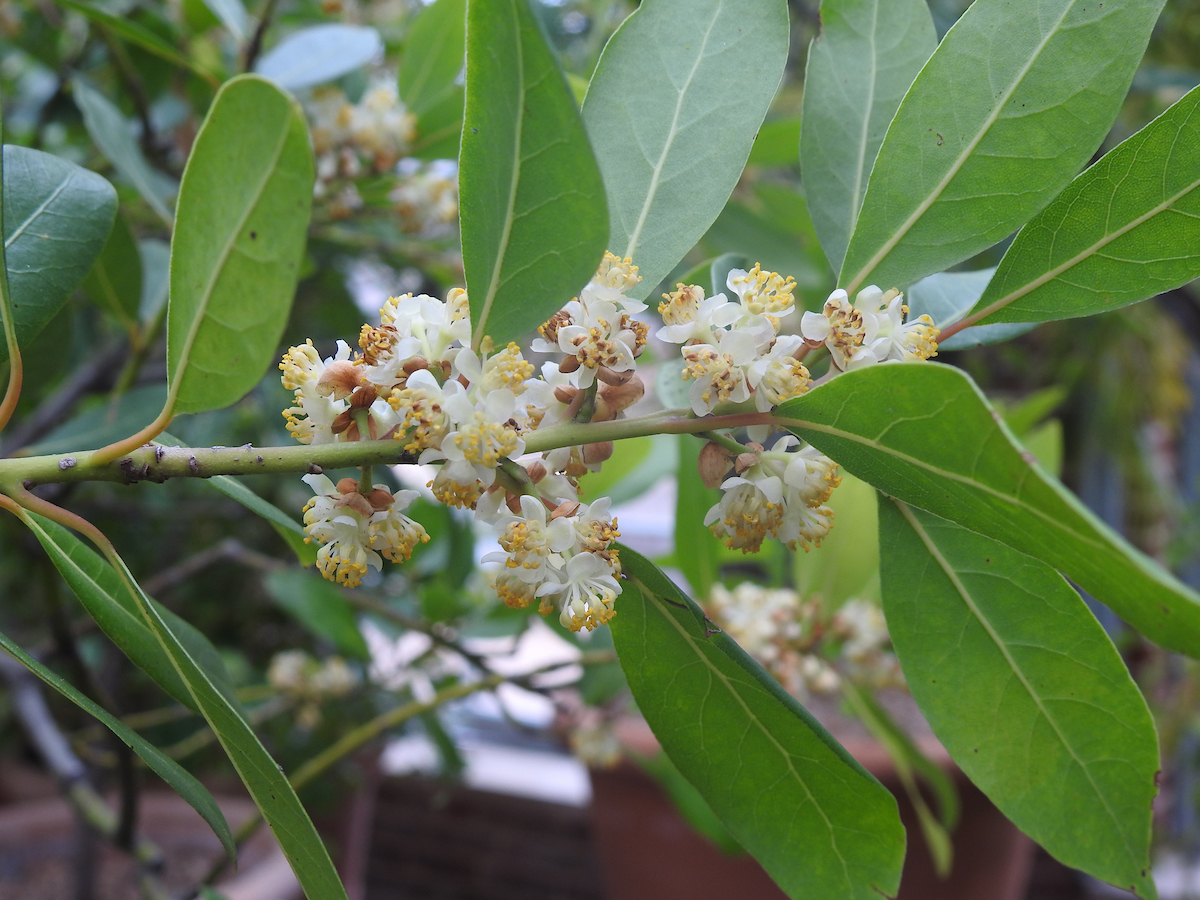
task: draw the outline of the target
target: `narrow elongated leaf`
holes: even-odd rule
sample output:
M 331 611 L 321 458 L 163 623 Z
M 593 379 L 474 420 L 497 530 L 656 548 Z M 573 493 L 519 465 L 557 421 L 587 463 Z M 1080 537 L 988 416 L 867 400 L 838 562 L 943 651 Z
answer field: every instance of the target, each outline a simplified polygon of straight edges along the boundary
M 461 89 L 456 83 L 464 67 L 466 39 L 466 0 L 438 0 L 418 14 L 405 35 L 398 78 L 398 89 L 401 98 L 418 119 L 429 109 Z
M 1043 560 L 1066 575 L 1156 643 L 1200 657 L 1200 597 L 1125 542 L 1044 471 L 1020 447 L 972 381 L 960 371 L 934 363 L 890 363 L 844 374 L 777 409 L 780 424 L 812 443 L 855 475 L 887 494 Z
M 7 145 L 3 147 L 3 212 L 5 257 L 12 308 L 19 346 L 27 344 L 52 320 L 89 271 L 108 238 L 117 209 L 116 191 L 104 178 L 56 156 L 31 149 Z M 0 342 L 0 363 L 8 358 L 7 346 Z
M 166 396 L 165 385 L 153 384 L 133 387 L 115 400 L 105 398 L 85 408 L 24 450 L 26 455 L 39 455 L 55 453 L 70 453 L 103 447 L 137 431 L 161 409 Z
M 1090 315 L 1134 303 L 1178 286 L 1200 276 L 1200 128 L 1200 91 L 1198 87 L 1083 173 L 1019 233 L 971 316 L 990 322 L 1033 322 Z
M 934 25 L 926 0 L 823 0 L 821 7 L 821 31 L 810 47 L 806 66 L 799 147 L 805 195 L 820 242 L 834 272 L 839 270 L 864 197 L 871 170 L 887 129 L 913 79 L 938 45 Z
M 977 0 L 947 34 L 904 98 L 882 144 L 839 280 L 851 293 L 866 282 L 902 287 L 971 256 L 1014 232 L 1052 199 L 1090 158 L 1109 129 L 1140 60 L 1164 0 L 1046 0 L 1033 8 L 1006 0 Z
M 138 329 L 139 306 L 142 290 L 142 266 L 138 245 L 124 217 L 118 215 L 103 250 L 85 279 L 83 287 L 92 300 L 115 316 L 124 328 L 132 334 Z
M 880 534 L 885 608 L 890 634 L 912 692 L 940 740 L 961 767 L 1013 822 L 1066 864 L 1149 898 L 1156 895 L 1148 873 L 1151 815 L 1159 758 L 1155 728 L 1145 703 L 1114 646 L 1077 593 L 1050 567 L 1003 545 L 924 512 L 884 499 L 880 505 Z
M 643 280 L 630 296 L 645 298 L 704 234 L 722 210 L 744 168 L 758 130 L 779 85 L 788 52 L 788 6 L 780 0 L 644 0 L 610 39 L 596 67 L 583 107 L 583 116 L 604 178 L 611 222 L 609 250 L 638 264 Z
M 383 43 L 378 31 L 372 27 L 332 23 L 326 23 L 301 29 L 286 37 L 260 58 L 255 66 L 255 71 L 285 89 L 293 91 L 329 82 L 366 65 L 382 53 Z
M 331 642 L 341 652 L 356 659 L 369 660 L 370 654 L 365 640 L 358 628 L 353 609 L 347 602 L 338 587 L 321 577 L 297 570 L 279 570 L 268 574 L 264 580 L 268 591 L 277 604 L 291 614 L 317 637 Z
M 674 764 L 692 782 L 737 841 L 756 858 L 790 897 L 878 898 L 880 893 L 893 896 L 898 886 L 905 839 L 894 798 L 845 751 L 789 694 L 717 627 L 649 561 L 623 546 L 620 559 L 631 580 L 622 595 L 611 630 L 618 655 L 639 707 Z
M 27 524 L 84 607 L 108 637 L 140 668 L 175 699 L 194 710 L 198 708 L 168 656 L 143 621 L 136 605 L 113 568 L 72 533 L 58 524 L 30 513 Z M 233 687 L 219 653 L 202 633 L 170 611 L 150 599 L 160 617 L 167 622 L 198 665 L 203 666 L 210 681 L 233 708 L 240 710 Z
M 214 732 L 273 832 L 309 900 L 346 900 L 346 893 L 334 869 L 325 847 L 280 766 L 271 758 L 238 708 L 217 688 L 182 640 L 168 618 L 160 613 L 160 607 L 148 598 L 121 561 L 121 571 L 115 574 L 148 630 L 159 644 L 191 696 L 191 706 L 198 709 Z
M 258 383 L 276 355 L 277 344 L 291 307 L 311 209 L 314 166 L 305 121 L 297 103 L 269 82 L 256 76 L 239 76 L 221 88 L 196 139 L 183 179 L 171 252 L 170 295 L 167 318 L 169 405 L 174 413 L 198 412 L 221 408 L 235 402 Z
M 525 0 L 497 0 L 469 5 L 467 39 L 467 88 L 460 170 L 462 246 L 472 321 L 472 344 L 477 348 L 486 334 L 499 346 L 543 322 L 584 286 L 595 271 L 605 248 L 608 224 L 603 185 L 569 87 Z
M 151 168 L 136 141 L 128 121 L 116 106 L 84 80 L 77 77 L 72 82 L 72 95 L 82 115 L 89 134 L 105 157 L 137 190 L 139 194 L 168 225 L 173 221 L 169 203 L 179 189 L 172 178 Z
M 230 859 L 236 859 L 236 845 L 227 822 L 217 803 L 205 787 L 178 764 L 119 720 L 77 690 L 68 682 L 27 654 L 5 634 L 0 633 L 0 646 L 44 682 L 99 721 L 136 753 L 202 817 L 214 832 Z

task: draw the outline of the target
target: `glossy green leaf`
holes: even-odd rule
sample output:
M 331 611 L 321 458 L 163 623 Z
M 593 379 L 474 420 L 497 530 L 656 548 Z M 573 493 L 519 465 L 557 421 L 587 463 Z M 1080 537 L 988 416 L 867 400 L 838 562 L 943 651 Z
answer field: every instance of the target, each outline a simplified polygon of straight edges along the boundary
M 904 852 L 904 835 L 894 798 L 873 778 L 788 694 L 652 564 L 626 547 L 619 551 L 628 578 L 611 629 L 619 658 L 639 707 L 674 764 L 691 781 L 736 840 L 753 855 L 790 897 L 878 898 L 880 893 L 892 896 L 897 889 Z
M 398 77 L 398 91 L 407 108 L 420 119 L 422 115 L 452 94 L 462 91 L 456 83 L 464 67 L 466 40 L 466 0 L 438 0 L 417 14 L 408 30 L 401 48 L 401 62 Z
M 353 658 L 366 661 L 371 657 L 365 640 L 358 627 L 354 611 L 337 586 L 321 577 L 303 571 L 290 569 L 270 572 L 264 580 L 268 592 L 277 604 L 291 614 L 314 635 L 333 644 L 342 653 Z
M 114 15 L 98 7 L 93 3 L 80 0 L 56 0 L 60 5 L 80 13 L 93 22 L 112 31 L 118 37 L 182 68 L 190 70 L 204 78 L 215 86 L 216 78 L 212 73 L 202 67 L 156 33 L 130 18 Z
M 372 27 L 334 23 L 324 23 L 303 28 L 289 35 L 273 47 L 258 60 L 255 66 L 255 72 L 287 90 L 294 91 L 326 83 L 367 65 L 382 54 L 383 44 L 378 31 Z
M 161 608 L 146 596 L 122 562 L 120 573 L 109 567 L 105 568 L 121 583 L 122 591 L 141 617 L 146 629 L 156 640 L 191 697 L 190 706 L 199 710 L 212 729 L 273 832 L 309 900 L 346 900 L 346 893 L 330 860 L 327 850 L 281 768 L 265 749 L 237 706 L 212 682 L 206 667 L 193 654 L 176 629 L 177 622 L 162 614 Z
M 1200 657 L 1200 598 L 1102 523 L 1059 483 L 1046 474 L 1019 445 L 972 381 L 961 371 L 935 363 L 890 363 L 847 373 L 777 409 L 779 422 L 839 462 L 846 470 L 887 494 L 1043 560 L 1066 575 L 1148 637 L 1163 646 Z
M 204 0 L 205 4 L 239 43 L 243 42 L 247 36 L 247 14 L 241 0 Z
M 410 155 L 421 160 L 445 159 L 456 159 L 459 155 L 464 113 L 464 89 L 458 85 L 418 117 L 416 138 Z
M 4 244 L 10 295 L 19 347 L 27 344 L 55 317 L 89 271 L 107 241 L 117 209 L 116 191 L 104 178 L 56 156 L 31 149 L 7 145 L 3 147 L 3 201 Z M 0 342 L 0 363 L 8 358 L 7 346 Z
M 604 252 L 608 226 L 604 188 L 571 92 L 525 0 L 498 0 L 469 4 L 467 39 L 467 93 L 460 163 L 461 225 L 464 265 L 470 300 L 473 345 L 477 348 L 486 334 L 500 346 L 544 322 L 590 280 Z
M 781 0 L 644 0 L 610 39 L 597 65 L 583 107 L 583 116 L 604 177 L 611 223 L 608 250 L 633 259 L 644 280 L 630 295 L 644 299 L 707 231 L 725 205 L 744 168 L 757 133 L 779 85 L 787 56 L 789 30 L 787 4 Z
M 175 699 L 194 710 L 198 708 L 168 656 L 143 621 L 136 604 L 111 566 L 70 531 L 43 517 L 29 514 L 27 524 L 81 603 L 104 632 L 123 653 Z M 233 687 L 219 653 L 202 633 L 155 601 L 150 600 L 159 615 L 170 627 L 198 665 L 203 666 L 210 680 L 233 707 L 239 709 Z
M 1152 805 L 1159 759 L 1155 726 L 1145 703 L 1114 646 L 1077 593 L 1050 567 L 996 542 L 924 512 L 884 499 L 879 506 L 885 608 L 890 634 L 912 692 L 937 735 L 959 765 L 1014 823 L 1066 864 L 1149 898 L 1156 895 L 1148 872 Z
M 799 147 L 805 195 L 822 246 L 833 270 L 839 270 L 865 194 L 869 177 L 885 133 L 910 85 L 938 44 L 934 25 L 926 0 L 823 0 L 820 7 L 821 31 L 810 47 L 806 66 Z
M 838 283 L 852 293 L 867 282 L 902 287 L 965 259 L 1008 236 L 1044 207 L 1086 163 L 1107 133 L 1121 104 L 1165 0 L 1046 0 L 1033 9 L 1010 0 L 977 0 L 949 31 L 907 93 L 882 144 Z
M 1200 126 L 1200 91 L 1198 87 L 1083 173 L 1018 234 L 971 316 L 987 322 L 1034 322 L 1091 315 L 1137 302 L 1200 277 Z
M 172 221 L 170 202 L 178 191 L 178 186 L 172 178 L 152 168 L 146 160 L 134 136 L 130 123 L 115 105 L 83 79 L 76 77 L 72 82 L 72 95 L 82 115 L 89 134 L 101 152 L 123 177 L 131 183 L 146 202 L 169 226 Z
M 139 247 L 124 217 L 118 215 L 103 250 L 85 279 L 82 287 L 92 300 L 113 315 L 129 333 L 136 333 L 138 327 L 139 307 L 142 291 L 142 268 Z
M 797 116 L 783 119 L 766 120 L 759 129 L 747 161 L 747 165 L 778 166 L 796 166 L 799 160 L 798 152 L 801 130 L 801 118 Z
M 256 76 L 239 76 L 220 90 L 196 139 L 183 178 L 172 245 L 167 334 L 169 405 L 175 414 L 219 409 L 234 403 L 259 382 L 276 357 L 277 345 L 290 310 L 306 240 L 315 170 L 305 121 L 297 103 L 269 82 Z
M 119 720 L 77 690 L 68 682 L 27 654 L 5 634 L 0 633 L 0 646 L 45 683 L 99 721 L 145 761 L 147 765 L 199 813 L 217 837 L 230 859 L 236 859 L 236 845 L 227 822 L 217 803 L 205 787 L 178 764 Z

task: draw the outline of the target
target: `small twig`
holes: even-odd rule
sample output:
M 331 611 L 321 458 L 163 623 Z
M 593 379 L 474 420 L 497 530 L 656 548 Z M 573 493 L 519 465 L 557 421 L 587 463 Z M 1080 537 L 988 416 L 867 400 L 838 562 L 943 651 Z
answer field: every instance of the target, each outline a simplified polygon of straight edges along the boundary
M 259 19 L 258 25 L 252 38 L 247 48 L 244 60 L 244 71 L 249 72 L 253 70 L 256 61 L 261 51 L 264 38 L 271 21 L 278 0 L 265 0 Z

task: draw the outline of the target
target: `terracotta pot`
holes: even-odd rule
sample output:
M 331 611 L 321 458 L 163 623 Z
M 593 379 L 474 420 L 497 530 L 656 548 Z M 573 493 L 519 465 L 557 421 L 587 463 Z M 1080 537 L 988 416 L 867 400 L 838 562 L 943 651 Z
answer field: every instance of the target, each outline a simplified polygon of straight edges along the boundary
M 594 831 L 610 900 L 658 900 L 677 897 L 693 900 L 784 900 L 785 895 L 750 856 L 727 856 L 685 822 L 656 781 L 635 766 L 626 762 L 613 769 L 592 771 Z M 960 771 L 937 742 L 921 741 L 923 751 L 953 775 L 960 794 L 963 814 L 953 835 L 954 865 L 946 880 L 938 877 L 912 807 L 900 785 L 887 753 L 874 741 L 839 736 L 844 746 L 897 797 L 902 821 L 908 833 L 908 848 L 898 900 L 1022 900 L 1029 877 L 1035 845 L 1012 825 Z M 622 741 L 644 752 L 657 750 L 657 745 L 642 722 L 643 734 L 634 733 L 638 726 L 620 728 Z
M 72 896 L 74 858 L 78 850 L 76 817 L 67 802 L 55 798 L 0 806 L 0 898 L 18 900 L 54 900 Z M 163 851 L 166 862 L 161 878 L 168 890 L 176 891 L 192 886 L 223 851 L 209 827 L 191 807 L 173 793 L 153 792 L 141 797 L 138 830 Z M 241 849 L 238 873 L 217 885 L 228 900 L 299 900 L 299 886 L 269 830 L 263 828 Z M 135 867 L 127 855 L 102 842 L 97 846 L 95 895 L 98 900 L 138 899 Z M 254 810 L 253 802 L 243 798 L 218 797 L 219 804 L 233 830 Z

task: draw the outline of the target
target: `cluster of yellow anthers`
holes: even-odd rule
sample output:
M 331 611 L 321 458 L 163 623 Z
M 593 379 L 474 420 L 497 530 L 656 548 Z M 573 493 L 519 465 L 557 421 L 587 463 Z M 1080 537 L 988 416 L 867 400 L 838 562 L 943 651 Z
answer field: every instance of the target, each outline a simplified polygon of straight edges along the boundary
M 281 364 L 283 386 L 295 392 L 295 405 L 284 412 L 290 433 L 305 444 L 395 438 L 423 464 L 441 464 L 428 486 L 441 503 L 475 510 L 477 518 L 493 527 L 502 549 L 483 558 L 500 565 L 492 583 L 508 605 L 551 611 L 557 598 L 561 621 L 571 629 L 592 628 L 611 619 L 622 569 L 613 542 L 618 535 L 606 497 L 588 504 L 579 499 L 579 478 L 611 455 L 611 442 L 569 446 L 524 459 L 526 436 L 535 430 L 567 422 L 598 422 L 619 418 L 645 391 L 634 369 L 647 341 L 648 327 L 636 317 L 646 305 L 626 296 L 641 279 L 631 261 L 608 254 L 582 292 L 542 325 L 531 349 L 553 356 L 537 370 L 515 343 L 496 350 L 485 337 L 478 352 L 472 348 L 467 292 L 452 289 L 444 302 L 425 295 L 390 298 L 381 310 L 379 326 L 363 325 L 355 352 L 343 341 L 333 356 L 323 360 L 310 342 L 289 349 Z M 704 417 L 720 402 L 750 400 L 763 412 L 808 390 L 809 373 L 799 360 L 806 338 L 780 333 L 780 320 L 794 309 L 794 282 L 757 267 L 731 271 L 727 283 L 737 302 L 721 294 L 707 299 L 700 287 L 679 285 L 659 306 L 664 322 L 656 336 L 681 345 L 694 413 Z M 825 504 L 838 481 L 835 463 L 786 435 L 768 453 L 759 443 L 723 457 L 714 484 L 732 467 L 721 501 L 709 511 L 705 523 L 730 546 L 753 552 L 768 536 L 807 550 L 829 531 L 832 513 Z M 403 560 L 428 536 L 403 512 L 416 494 L 364 487 L 347 478 L 336 486 L 320 475 L 305 478 L 316 494 L 303 516 L 309 536 L 321 542 L 320 565 L 325 577 L 353 586 L 383 558 Z M 886 339 L 909 348 L 916 327 L 884 328 L 890 308 L 860 315 L 869 349 Z
M 830 294 L 821 313 L 805 312 L 801 324 L 801 333 L 809 346 L 825 345 L 835 366 L 844 371 L 891 360 L 924 360 L 936 355 L 938 330 L 929 315 L 922 315 L 912 321 L 906 321 L 910 309 L 903 302 L 903 295 L 894 288 L 885 292 L 873 284 L 858 292 L 853 303 L 849 301 L 846 291 L 839 289 Z

